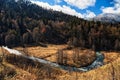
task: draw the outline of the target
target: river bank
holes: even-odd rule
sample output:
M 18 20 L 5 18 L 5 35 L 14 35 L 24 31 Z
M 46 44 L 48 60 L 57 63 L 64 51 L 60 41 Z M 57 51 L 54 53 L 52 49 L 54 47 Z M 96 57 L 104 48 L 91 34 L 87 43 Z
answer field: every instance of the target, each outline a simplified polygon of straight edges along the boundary
M 55 63 L 42 59 L 35 57 L 31 56 L 27 56 L 16 50 L 8 48 L 9 47 L 3 47 L 5 46 L 1 47 L 9 52 L 9 53 L 22 56 L 25 58 L 32 59 L 30 60 L 37 61 L 44 64 L 48 64 L 53 67 L 61 68 L 65 70 L 67 70 L 71 69 L 73 71 L 87 71 L 98 67 L 103 65 L 104 63 L 103 64 L 104 57 L 100 52 L 96 52 L 96 56 L 97 56 L 95 61 L 91 64 L 88 66 L 79 68 L 75 67 L 68 66 L 62 65 L 58 65 L 60 64 Z
M 14 63 L 16 64 L 10 63 L 14 65 L 12 66 L 17 66 L 16 69 L 22 68 L 25 71 L 30 72 L 28 73 L 33 74 L 37 76 L 38 76 L 38 74 L 39 73 L 39 75 L 41 75 L 40 77 L 43 79 L 43 77 L 43 76 L 48 75 L 48 72 L 52 74 L 54 73 L 55 73 L 54 76 L 57 80 L 73 80 L 77 78 L 77 80 L 88 80 L 88 78 L 89 76 L 89 79 L 94 80 L 100 80 L 104 78 L 106 80 L 112 80 L 113 77 L 118 80 L 120 79 L 119 74 L 120 69 L 119 62 L 120 60 L 118 55 L 118 60 L 116 57 L 115 61 L 113 57 L 112 58 L 108 58 L 110 59 L 112 59 L 114 60 L 110 62 L 101 66 L 99 66 L 93 69 L 93 67 L 91 70 L 90 66 L 87 70 L 85 67 L 81 70 L 83 70 L 86 72 L 82 72 L 82 73 L 78 71 L 76 71 L 78 72 L 74 71 L 75 70 L 77 69 L 73 68 L 71 70 L 74 69 L 71 72 L 70 69 L 69 69 L 65 69 L 67 68 L 63 66 L 60 66 L 60 68 L 56 68 L 54 67 L 55 65 L 53 67 L 55 68 L 51 68 L 49 67 L 51 63 L 46 65 L 46 63 L 44 67 L 41 67 L 37 69 L 37 67 L 34 68 L 36 69 L 32 68 L 34 67 L 30 68 L 30 65 L 26 64 L 26 67 L 25 64 L 26 62 L 24 60 L 22 62 L 22 57 L 24 56 L 20 57 L 19 58 L 19 62 L 17 62 L 18 57 L 16 57 L 16 61 L 14 58 L 12 58 Z M 108 54 L 109 52 L 105 55 L 104 56 L 104 60 L 101 60 L 101 61 L 105 62 L 105 60 L 108 60 L 107 56 L 108 57 L 109 57 L 108 55 L 114 56 L 113 55 L 112 53 Z M 29 56 L 29 58 L 26 58 L 28 59 L 28 63 L 32 61 L 33 60 L 37 60 L 39 59 L 35 59 L 33 56 Z M 53 77 L 51 78 L 47 76 L 45 77 L 44 78 L 45 79 L 50 80 L 54 80 Z M 18 52 L 20 51 L 16 52 L 14 52 L 19 54 L 17 55 L 20 56 L 21 56 L 21 53 L 19 53 Z M 95 53 L 99 56 L 102 55 L 98 53 L 100 52 Z M 39 70 L 39 69 L 43 71 L 41 72 L 40 73 L 38 72 Z M 98 62 L 101 58 L 97 58 Z M 33 70 L 36 70 L 37 73 L 35 73 L 35 71 Z M 20 65 L 22 67 L 17 67 Z M 12 78 L 11 80 L 16 80 Z M 22 77 L 24 76 L 21 76 L 22 80 L 23 79 Z M 30 76 L 29 75 L 29 80 L 30 80 Z M 101 52 L 102 54 L 104 53 L 102 52 Z M 118 54 L 120 53 L 115 53 Z M 27 67 L 29 68 L 24 68 Z M 51 70 L 53 71 L 48 71 Z M 113 73 L 114 70 L 114 75 Z M 26 77 L 25 79 L 27 80 Z M 13 51 L 15 51 L 14 49 Z M 8 52 L 7 54 L 9 54 Z M 3 64 L 5 64 L 4 62 Z M 50 75 L 52 76 L 54 75 Z M 17 79 L 19 79 L 18 77 Z M 45 73 L 47 74 L 44 74 Z

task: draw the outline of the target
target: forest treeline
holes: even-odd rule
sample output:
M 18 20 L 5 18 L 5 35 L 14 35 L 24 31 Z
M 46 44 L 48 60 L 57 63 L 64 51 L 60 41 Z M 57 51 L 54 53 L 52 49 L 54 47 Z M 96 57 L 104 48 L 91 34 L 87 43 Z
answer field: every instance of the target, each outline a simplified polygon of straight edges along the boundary
M 54 11 L 51 9 L 52 10 L 47 10 L 40 7 L 26 0 L 20 0 L 17 2 L 14 0 L 0 0 L 0 45 L 5 45 L 11 47 L 18 46 L 26 44 L 31 44 L 29 45 L 43 43 L 62 44 L 66 43 L 71 47 L 77 47 L 88 48 L 96 50 L 113 50 L 120 51 L 120 23 L 113 23 L 115 24 L 109 23 L 104 23 L 100 22 L 88 21 L 78 18 L 74 16 L 67 15 L 61 12 Z

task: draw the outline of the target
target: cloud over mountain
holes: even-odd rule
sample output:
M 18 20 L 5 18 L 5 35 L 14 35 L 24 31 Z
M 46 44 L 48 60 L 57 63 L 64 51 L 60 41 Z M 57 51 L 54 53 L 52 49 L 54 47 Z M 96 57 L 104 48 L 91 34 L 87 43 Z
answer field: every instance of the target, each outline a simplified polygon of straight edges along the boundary
M 92 18 L 92 17 L 95 17 L 96 16 L 95 13 L 90 11 L 90 10 L 86 10 L 86 13 L 83 13 L 84 14 L 81 13 L 76 11 L 76 10 L 71 8 L 70 6 L 67 6 L 67 5 L 57 5 L 56 3 L 55 5 L 50 5 L 49 3 L 46 2 L 38 1 L 38 0 L 31 0 L 32 3 L 36 4 L 44 8 L 46 8 L 46 9 L 52 9 L 56 11 L 60 11 L 66 14 L 73 15 L 73 16 L 76 16 L 80 18 Z M 56 0 L 57 2 L 58 0 Z M 60 0 L 59 1 L 60 1 Z
M 94 6 L 96 2 L 96 0 L 64 0 L 65 2 L 71 5 L 78 7 L 80 9 L 84 9 L 89 7 L 90 6 Z
M 46 2 L 36 1 L 34 1 L 32 0 L 32 3 L 36 4 L 44 8 L 48 9 L 52 9 L 56 11 L 61 11 L 66 14 L 73 15 L 78 17 L 83 18 L 83 15 L 80 13 L 79 13 L 73 9 L 68 6 L 64 5 L 63 6 L 59 5 L 51 5 Z
M 91 10 L 87 10 L 86 13 L 83 14 L 84 18 L 88 18 L 87 19 L 95 17 L 97 15 L 95 13 L 90 11 Z

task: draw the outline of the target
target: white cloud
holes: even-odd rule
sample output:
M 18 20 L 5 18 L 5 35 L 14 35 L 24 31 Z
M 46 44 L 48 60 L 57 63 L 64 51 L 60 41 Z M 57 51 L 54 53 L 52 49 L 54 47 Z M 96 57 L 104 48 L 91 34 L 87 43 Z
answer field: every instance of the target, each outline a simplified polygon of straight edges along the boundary
M 57 5 L 51 5 L 46 2 L 36 1 L 38 0 L 34 1 L 36 0 L 32 0 L 31 2 L 40 6 L 46 9 L 52 9 L 56 11 L 62 11 L 63 13 L 71 15 L 76 16 L 80 18 L 91 18 L 95 16 L 96 16 L 93 12 L 89 11 L 85 12 L 87 13 L 82 14 L 78 12 L 74 9 L 73 9 L 68 6 L 64 5 L 63 6 Z
M 88 10 L 87 9 L 86 13 L 82 14 L 84 15 L 84 18 L 89 18 L 87 19 L 92 18 L 96 16 L 95 13 Z
M 90 6 L 94 6 L 96 2 L 96 0 L 63 0 L 66 2 L 70 5 L 78 7 L 80 9 L 85 9 L 89 7 Z
M 63 5 L 64 6 L 56 5 L 51 5 L 45 2 L 35 1 L 32 0 L 31 2 L 40 6 L 47 9 L 52 9 L 56 11 L 62 11 L 63 13 L 71 15 L 76 16 L 80 18 L 84 18 L 83 17 L 81 13 L 79 13 L 73 9 L 72 10 L 69 6 Z
M 114 0 L 113 4 L 115 5 L 112 7 L 102 7 L 101 9 L 103 13 L 118 13 L 116 14 L 120 13 L 120 1 L 118 0 Z
M 108 8 L 103 8 L 102 11 L 104 13 L 120 13 L 120 8 L 110 7 L 106 7 Z

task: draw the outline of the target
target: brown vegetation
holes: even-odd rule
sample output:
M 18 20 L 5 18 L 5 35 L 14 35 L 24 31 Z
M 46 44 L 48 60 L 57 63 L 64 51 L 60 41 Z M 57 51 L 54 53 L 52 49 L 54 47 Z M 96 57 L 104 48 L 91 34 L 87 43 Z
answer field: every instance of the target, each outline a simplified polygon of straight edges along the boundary
M 79 67 L 86 66 L 92 63 L 96 58 L 95 52 L 89 49 L 85 49 L 81 50 L 83 49 L 74 48 L 70 50 L 65 49 L 67 48 L 67 45 L 48 45 L 48 47 L 39 47 L 41 46 L 34 47 L 30 47 L 24 48 L 27 52 L 28 55 L 38 57 L 43 59 L 48 60 L 52 62 L 56 62 L 60 64 L 66 65 Z M 23 48 L 14 48 L 21 51 L 23 51 Z
M 7 54 L 5 58 L 4 62 L 1 62 L 2 65 L 0 67 L 0 75 L 5 75 L 7 76 L 3 76 L 0 78 L 7 80 L 17 80 L 15 79 L 22 80 L 102 80 L 100 79 L 109 80 L 120 80 L 120 73 L 119 75 L 120 68 L 120 64 L 119 66 L 120 60 L 120 59 L 119 55 L 115 61 L 115 57 L 116 59 L 115 53 L 111 52 L 110 54 L 105 52 L 104 51 L 105 58 L 109 63 L 99 68 L 86 72 L 77 72 L 67 71 L 57 68 L 50 67 L 50 65 L 48 64 L 45 65 L 45 64 L 38 63 L 37 61 L 32 61 L 29 59 L 25 58 L 21 56 L 11 55 L 13 54 Z M 71 51 L 68 50 L 69 54 L 71 54 Z M 112 57 L 110 59 L 108 56 L 108 55 Z M 117 55 L 120 53 L 116 53 Z M 86 49 L 85 52 L 87 51 Z M 5 52 L 6 54 L 6 51 Z
M 60 77 L 60 79 L 58 80 L 120 80 L 120 73 L 119 75 L 120 71 L 120 58 L 118 58 L 118 59 L 108 64 L 101 67 L 87 72 L 82 73 L 76 72 L 72 72 L 74 73 L 64 75 L 64 77 Z
M 119 58 L 120 53 L 118 52 L 109 52 L 103 51 L 102 53 L 104 56 L 105 57 L 104 62 L 106 64 L 114 61 Z
M 78 18 L 74 16 L 67 15 L 60 12 L 55 12 L 51 10 L 47 10 L 40 7 L 34 4 L 33 4 L 27 0 L 20 0 L 17 2 L 14 0 L 0 0 L 0 21 L 1 19 L 0 26 L 0 45 L 6 45 L 10 47 L 16 46 L 31 45 L 37 45 L 44 46 L 39 43 L 42 43 L 47 44 L 45 43 L 54 44 L 66 44 L 68 41 L 69 46 L 72 47 L 77 47 L 88 48 L 99 51 L 101 50 L 105 50 L 107 51 L 111 50 L 120 51 L 120 23 L 114 23 L 116 24 L 108 23 L 96 22 L 92 21 L 88 21 Z
M 13 75 L 13 71 L 15 75 L 13 76 L 11 76 L 11 78 L 6 79 L 9 80 L 7 79 L 16 80 L 17 78 L 21 80 L 21 79 L 26 80 L 42 80 L 40 79 L 45 80 L 55 80 L 57 77 L 58 76 L 62 74 L 62 70 L 56 68 L 52 68 L 48 63 L 48 65 L 46 64 L 42 64 L 36 61 L 34 61 L 30 59 L 26 58 L 22 56 L 18 56 L 13 54 L 7 54 L 5 57 L 5 58 L 4 62 L 1 63 L 8 66 L 9 64 L 15 67 L 12 68 L 14 68 L 12 71 L 10 67 L 10 69 L 7 69 L 7 72 L 5 71 L 6 69 L 1 71 L 0 76 L 2 76 L 1 78 L 0 79 L 2 79 L 2 77 L 5 78 L 6 78 L 5 76 Z M 22 76 L 21 74 L 19 75 L 16 71 L 16 69 L 20 69 L 19 70 L 21 69 L 26 72 L 34 76 L 29 77 L 31 76 L 28 77 L 28 74 L 24 73 L 26 75 Z M 6 68 L 5 65 L 4 68 Z M 13 70 L 15 69 L 15 71 Z
M 88 49 L 84 50 L 83 48 L 83 50 L 76 48 L 77 49 L 67 50 L 58 50 L 57 55 L 58 53 L 57 57 L 56 57 L 59 64 L 67 65 L 71 66 L 80 67 L 87 66 L 93 62 L 96 58 L 96 55 L 94 51 Z

